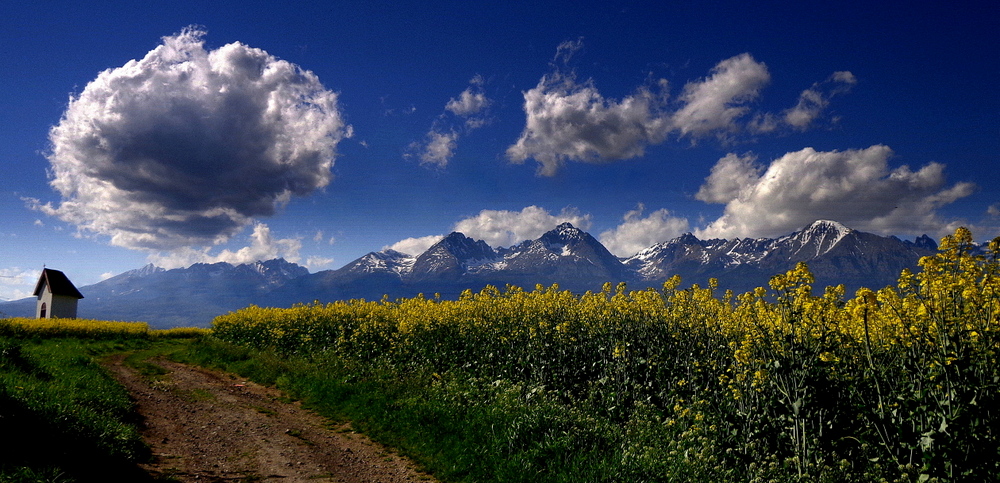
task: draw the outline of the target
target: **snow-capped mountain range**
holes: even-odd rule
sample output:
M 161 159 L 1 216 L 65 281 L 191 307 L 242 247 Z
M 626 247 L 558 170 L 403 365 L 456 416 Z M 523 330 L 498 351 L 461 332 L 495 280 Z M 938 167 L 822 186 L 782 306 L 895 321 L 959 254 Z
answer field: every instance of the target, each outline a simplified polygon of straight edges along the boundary
M 836 222 L 820 220 L 788 236 L 776 238 L 699 239 L 690 233 L 647 248 L 628 258 L 617 258 L 592 236 L 566 222 L 537 238 L 506 248 L 495 248 L 454 231 L 420 255 L 410 255 L 388 249 L 368 254 L 337 269 L 310 274 L 304 267 L 279 259 L 239 265 L 223 263 L 194 265 L 183 269 L 166 270 L 149 265 L 79 289 L 87 297 L 79 303 L 80 317 L 110 320 L 145 320 L 158 327 L 208 325 L 214 316 L 250 305 L 289 306 L 295 303 L 356 298 L 409 297 L 421 293 L 455 299 L 463 289 L 479 290 L 488 285 L 503 287 L 510 283 L 526 289 L 558 283 L 561 288 L 575 291 L 600 290 L 604 282 L 627 282 L 632 288 L 657 287 L 674 274 L 682 276 L 683 286 L 718 278 L 721 287 L 740 292 L 766 285 L 771 276 L 791 269 L 800 260 L 808 263 L 818 287 L 843 283 L 852 291 L 861 286 L 880 287 L 894 283 L 904 267 L 915 271 L 919 257 L 936 253 L 937 243 L 925 235 L 911 242 L 857 231 Z M 31 316 L 34 311 L 34 298 L 0 304 L 0 312 L 13 316 Z
M 507 248 L 494 249 L 482 241 L 474 240 L 461 233 L 453 232 L 421 254 L 413 256 L 389 250 L 367 255 L 357 261 L 339 270 L 354 273 L 388 273 L 390 266 L 396 268 L 392 271 L 403 285 L 417 285 L 429 282 L 464 288 L 480 288 L 486 284 L 515 285 L 532 287 L 536 284 L 558 283 L 567 288 L 579 286 L 590 288 L 596 283 L 599 288 L 605 281 L 619 281 L 633 279 L 630 269 L 589 234 L 574 227 L 567 222 L 535 239 Z M 392 261 L 383 268 L 377 263 L 384 261 L 384 257 L 392 257 Z
M 765 286 L 770 276 L 791 269 L 798 262 L 807 262 L 819 286 L 845 283 L 850 289 L 862 286 L 879 287 L 895 283 L 903 268 L 916 269 L 919 257 L 936 253 L 937 245 L 930 237 L 924 235 L 911 242 L 892 237 L 884 237 L 851 229 L 837 222 L 821 220 L 795 233 L 774 239 L 767 238 L 751 239 L 744 238 L 700 240 L 689 234 L 648 248 L 624 261 L 645 281 L 661 280 L 677 273 L 690 282 L 702 282 L 711 277 L 719 278 L 721 285 L 738 290 L 749 290 L 756 286 Z
M 719 278 L 721 286 L 740 291 L 766 284 L 772 275 L 791 269 L 798 261 L 808 262 L 817 279 L 817 284 L 835 284 L 879 286 L 894 283 L 903 268 L 916 269 L 918 258 L 936 252 L 937 244 L 925 235 L 912 242 L 853 230 L 837 222 L 821 220 L 785 237 L 752 239 L 746 238 L 701 240 L 690 233 L 650 247 L 628 258 L 617 258 L 589 234 L 565 223 L 539 237 L 508 248 L 494 249 L 457 232 L 449 235 L 422 254 L 413 256 L 389 250 L 369 254 L 337 271 L 336 279 L 352 281 L 366 274 L 378 273 L 391 278 L 401 287 L 417 287 L 430 281 L 445 289 L 480 288 L 486 284 L 503 285 L 507 283 L 529 288 L 535 285 L 557 283 L 570 290 L 598 290 L 605 281 L 656 286 L 675 274 L 680 275 L 686 284 L 697 283 L 704 285 L 709 278 Z

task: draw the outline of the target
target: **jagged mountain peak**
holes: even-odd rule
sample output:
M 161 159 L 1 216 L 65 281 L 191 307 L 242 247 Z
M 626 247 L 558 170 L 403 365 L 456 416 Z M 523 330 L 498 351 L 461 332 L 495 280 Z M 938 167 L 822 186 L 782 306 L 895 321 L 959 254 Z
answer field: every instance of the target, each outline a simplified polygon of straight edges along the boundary
M 579 229 L 569 222 L 563 222 L 555 227 L 550 233 L 554 233 L 553 232 L 565 237 L 578 237 L 587 233 Z
M 494 260 L 497 256 L 496 252 L 482 240 L 475 240 L 459 232 L 452 232 L 415 258 L 408 275 L 415 280 L 425 280 L 440 276 L 446 279 L 457 279 L 471 266 L 476 266 Z
M 661 253 L 666 250 L 670 250 L 689 245 L 703 245 L 702 241 L 690 232 L 687 232 L 678 237 L 662 242 L 653 245 L 641 250 L 634 255 L 626 258 L 627 260 L 638 259 L 645 259 Z
M 438 253 L 443 250 L 459 259 L 466 260 L 482 260 L 494 258 L 496 255 L 493 249 L 482 240 L 476 240 L 459 232 L 452 232 L 441 240 L 429 248 L 425 253 L 418 256 L 418 258 L 430 253 Z
M 546 232 L 537 239 L 552 249 L 558 252 L 562 247 L 571 246 L 575 246 L 582 243 L 590 245 L 595 245 L 600 243 L 586 232 L 577 228 L 569 222 L 565 222 Z
M 259 276 L 269 285 L 281 285 L 285 283 L 289 280 L 309 274 L 308 269 L 295 263 L 289 262 L 282 258 L 278 258 L 267 260 L 260 260 L 250 263 L 246 263 L 235 266 L 230 270 L 234 273 L 250 273 L 252 278 L 254 276 Z
M 391 249 L 387 248 L 377 252 L 371 252 L 352 262 L 344 266 L 341 270 L 345 272 L 364 273 L 391 273 L 400 274 L 409 271 L 415 261 L 416 257 Z
M 438 243 L 463 243 L 467 240 L 471 240 L 471 237 L 467 236 L 463 233 L 455 231 L 450 233 L 440 240 Z
M 130 281 L 147 277 L 166 271 L 166 269 L 157 266 L 151 263 L 150 263 L 140 268 L 131 270 L 130 270 L 108 278 L 99 283 L 115 284 L 116 283 L 127 283 Z
M 186 277 L 219 277 L 223 278 L 234 277 L 260 277 L 271 284 L 283 282 L 309 273 L 308 269 L 304 267 L 281 258 L 266 260 L 260 260 L 237 264 L 226 262 L 202 263 L 196 263 L 186 268 L 178 268 L 167 270 L 160 268 L 155 268 L 151 270 L 146 267 L 142 269 L 150 274 L 155 274 L 161 272 L 166 272 Z M 131 275 L 131 271 L 121 275 Z
M 926 234 L 923 234 L 915 239 L 913 243 L 915 247 L 927 249 L 936 251 L 939 248 L 935 240 Z
M 345 268 L 360 263 L 368 265 L 382 265 L 396 261 L 417 258 L 414 256 L 391 249 L 387 248 L 376 252 L 371 252 L 352 262 L 345 266 Z
M 276 272 L 298 276 L 309 272 L 306 268 L 294 263 L 288 261 L 283 258 L 276 258 L 268 260 L 259 260 L 252 263 L 242 264 L 247 266 L 262 274 Z
M 838 222 L 827 220 L 818 220 L 799 231 L 778 239 L 776 243 L 780 244 L 789 242 L 798 245 L 794 251 L 796 256 L 817 257 L 829 252 L 845 238 L 858 232 Z
M 671 243 L 684 245 L 695 244 L 700 244 L 701 240 L 690 232 L 687 232 L 678 237 L 671 241 Z
M 783 237 L 779 237 L 778 240 L 797 240 L 803 244 L 807 244 L 813 241 L 819 240 L 832 246 L 841 239 L 856 231 L 838 222 L 829 220 L 817 220 L 798 231 L 792 233 Z
M 412 258 L 413 256 L 390 248 L 386 248 L 378 252 L 372 252 L 367 255 L 370 256 L 374 256 L 382 259 L 395 258 L 404 258 L 408 257 Z
M 625 264 L 648 281 L 664 279 L 674 274 L 680 274 L 684 277 L 696 277 L 696 282 L 713 276 L 739 289 L 746 289 L 754 284 L 765 284 L 768 276 L 790 269 L 796 262 L 807 262 L 817 279 L 827 283 L 883 284 L 893 282 L 902 268 L 914 268 L 920 256 L 932 254 L 937 246 L 927 237 L 921 237 L 915 242 L 904 242 L 894 237 L 886 237 L 858 231 L 832 220 L 817 220 L 800 230 L 778 238 L 715 240 L 701 241 L 689 234 L 649 247 L 626 260 Z
M 137 277 L 145 276 L 160 272 L 165 271 L 165 269 L 157 266 L 152 263 L 143 266 L 143 267 L 125 272 L 120 275 L 136 276 Z
M 831 232 L 843 234 L 849 233 L 855 231 L 839 222 L 830 220 L 816 220 L 808 226 L 803 229 L 802 232 Z

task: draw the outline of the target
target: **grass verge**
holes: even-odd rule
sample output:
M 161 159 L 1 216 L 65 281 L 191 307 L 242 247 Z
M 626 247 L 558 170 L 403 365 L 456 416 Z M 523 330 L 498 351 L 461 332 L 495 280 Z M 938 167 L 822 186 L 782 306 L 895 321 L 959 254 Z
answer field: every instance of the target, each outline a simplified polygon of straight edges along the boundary
M 70 323 L 32 325 L 28 320 L 0 320 L 0 433 L 5 439 L 4 449 L 0 454 L 0 482 L 27 482 L 76 483 L 117 481 L 140 482 L 154 481 L 136 465 L 150 456 L 139 432 L 140 419 L 127 392 L 97 362 L 112 353 L 131 352 L 128 362 L 145 374 L 154 376 L 163 370 L 145 361 L 148 357 L 175 351 L 185 343 L 173 337 L 192 335 L 180 332 L 169 335 L 134 329 L 140 324 L 114 326 L 118 333 L 111 333 L 106 323 L 93 338 L 82 325 L 66 329 Z
M 354 428 L 412 458 L 442 481 L 469 482 L 563 482 L 600 481 L 616 474 L 622 476 L 619 427 L 587 411 L 564 404 L 554 395 L 509 384 L 481 381 L 456 374 L 442 376 L 431 373 L 404 374 L 377 367 L 360 368 L 332 359 L 279 356 L 206 338 L 178 356 L 187 362 L 214 367 L 237 373 L 261 383 L 276 386 L 326 417 L 339 421 L 349 420 Z

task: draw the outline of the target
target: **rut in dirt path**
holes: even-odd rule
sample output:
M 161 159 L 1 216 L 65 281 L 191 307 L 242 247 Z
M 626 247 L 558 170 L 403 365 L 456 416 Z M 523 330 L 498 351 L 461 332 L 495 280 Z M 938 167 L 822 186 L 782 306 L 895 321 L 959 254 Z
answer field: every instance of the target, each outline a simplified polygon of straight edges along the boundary
M 331 482 L 350 483 L 373 482 L 435 482 L 433 478 L 419 471 L 413 463 L 396 455 L 345 425 L 331 429 L 328 421 L 292 403 L 283 402 L 282 394 L 276 390 L 238 379 L 233 375 L 178 363 L 161 358 L 151 361 L 170 372 L 165 376 L 154 379 L 142 376 L 123 364 L 123 356 L 108 360 L 108 369 L 131 393 L 144 420 L 143 436 L 153 451 L 154 461 L 139 465 L 155 477 L 168 477 L 181 482 L 263 481 L 268 482 Z

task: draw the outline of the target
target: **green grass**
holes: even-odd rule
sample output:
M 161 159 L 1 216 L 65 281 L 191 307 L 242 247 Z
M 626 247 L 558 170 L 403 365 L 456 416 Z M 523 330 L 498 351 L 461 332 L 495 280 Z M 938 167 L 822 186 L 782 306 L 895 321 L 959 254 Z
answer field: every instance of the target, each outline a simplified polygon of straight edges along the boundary
M 70 483 L 121 481 L 137 482 L 154 481 L 136 466 L 150 456 L 138 430 L 140 419 L 126 390 L 110 377 L 98 361 L 109 354 L 132 351 L 131 364 L 150 377 L 158 374 L 156 366 L 145 361 L 150 355 L 175 351 L 184 343 L 174 339 L 123 334 L 116 338 L 103 336 L 99 339 L 75 336 L 41 336 L 27 331 L 15 334 L 0 335 L 0 433 L 5 440 L 5 450 L 0 453 L 0 482 L 47 482 Z
M 555 481 L 560 482 L 601 481 L 606 476 L 621 473 L 620 428 L 607 420 L 565 404 L 556 397 L 543 391 L 534 391 L 528 399 L 524 399 L 525 388 L 455 376 L 441 379 L 429 373 L 402 374 L 385 368 L 363 368 L 351 366 L 335 359 L 310 359 L 303 357 L 284 357 L 208 339 L 179 355 L 189 362 L 218 367 L 284 390 L 324 416 L 339 421 L 350 420 L 354 428 L 414 459 L 442 481 L 488 482 L 493 481 L 516 482 Z

